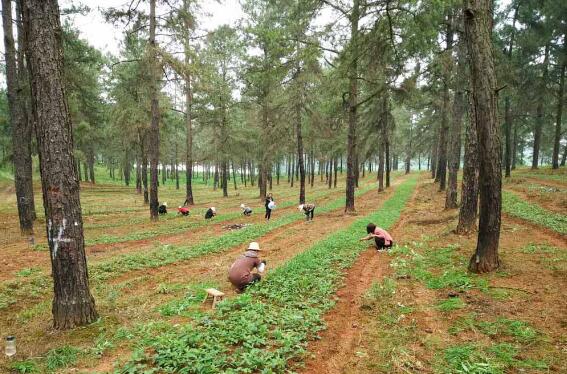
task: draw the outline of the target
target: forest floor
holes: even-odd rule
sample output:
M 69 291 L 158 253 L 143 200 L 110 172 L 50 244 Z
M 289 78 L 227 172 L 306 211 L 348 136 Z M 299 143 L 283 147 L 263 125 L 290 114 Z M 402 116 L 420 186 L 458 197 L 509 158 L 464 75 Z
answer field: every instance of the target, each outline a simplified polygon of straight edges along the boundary
M 431 180 L 424 180 L 392 233 L 397 242 L 397 248 L 388 253 L 367 250 L 346 274 L 346 286 L 338 291 L 338 304 L 325 318 L 329 326 L 310 347 L 311 356 L 307 361 L 303 373 L 466 373 L 567 372 L 567 302 L 564 291 L 567 286 L 567 236 L 551 232 L 548 228 L 508 216 L 503 217 L 500 247 L 501 268 L 493 274 L 479 276 L 468 273 L 466 267 L 475 247 L 476 232 L 464 237 L 452 232 L 458 220 L 458 211 L 443 209 L 445 196 Z M 565 216 L 567 183 L 542 179 L 532 175 L 506 182 L 504 187 L 524 198 Z
M 423 173 L 417 187 L 395 226 L 390 229 L 398 245 L 390 252 L 363 251 L 344 275 L 343 285 L 333 297 L 336 304 L 326 315 L 327 328 L 309 346 L 305 367 L 296 369 L 305 373 L 512 372 L 563 372 L 567 370 L 566 302 L 563 291 L 567 285 L 567 237 L 561 233 L 563 221 L 553 231 L 538 223 L 506 214 L 503 218 L 500 256 L 503 264 L 498 273 L 478 276 L 465 272 L 469 256 L 473 253 L 477 235 L 458 236 L 453 233 L 459 211 L 443 209 L 444 195 Z M 267 275 L 317 242 L 352 223 L 357 216 L 346 216 L 332 204 L 344 196 L 344 189 L 328 189 L 317 177 L 315 188 L 306 190 L 320 208 L 329 204 L 329 210 L 315 215 L 315 221 L 307 224 L 295 209 L 297 188 L 290 188 L 284 179 L 273 191 L 280 208 L 273 213 L 282 220 L 264 224 L 262 202 L 255 200 L 256 188 L 241 189 L 227 198 L 220 198 L 222 191 L 209 191 L 205 185 L 196 185 L 197 204 L 190 217 L 174 217 L 175 204 L 170 203 L 170 214 L 155 225 L 147 222 L 147 210 L 132 190 L 117 186 L 84 186 L 82 195 L 88 258 L 91 269 L 91 287 L 102 319 L 93 325 L 65 332 L 51 330 L 49 260 L 39 234 L 44 228 L 39 224 L 36 244 L 32 249 L 26 241 L 19 238 L 9 188 L 3 189 L 9 204 L 0 206 L 0 222 L 4 226 L 6 250 L 0 256 L 5 271 L 0 275 L 0 294 L 10 300 L 0 301 L 0 329 L 2 335 L 15 334 L 18 340 L 17 362 L 0 358 L 0 371 L 27 372 L 107 372 L 136 353 L 135 336 L 142 330 L 150 337 L 169 325 L 191 324 L 194 319 L 212 312 L 208 304 L 202 304 L 203 288 L 211 286 L 224 290 L 230 299 L 235 295 L 226 279 L 226 268 L 243 251 L 246 234 L 261 244 L 269 266 Z M 566 214 L 567 184 L 560 177 L 523 172 L 504 184 L 505 191 L 560 216 Z M 378 210 L 405 178 L 395 177 L 392 188 L 381 194 L 372 189 L 374 176 L 361 180 L 361 195 L 356 199 L 359 218 Z M 166 185 L 163 201 L 183 201 L 182 193 Z M 215 205 L 220 215 L 211 222 L 203 225 L 204 208 Z M 248 219 L 238 215 L 240 202 L 252 204 L 255 214 Z M 223 226 L 234 223 L 249 223 L 251 229 L 229 232 Z M 205 250 L 211 241 L 219 246 Z

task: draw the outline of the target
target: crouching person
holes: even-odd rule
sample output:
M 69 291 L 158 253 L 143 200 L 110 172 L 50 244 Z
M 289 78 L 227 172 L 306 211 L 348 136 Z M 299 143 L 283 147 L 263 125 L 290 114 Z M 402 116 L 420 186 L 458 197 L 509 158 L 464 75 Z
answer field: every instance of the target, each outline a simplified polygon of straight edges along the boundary
M 246 252 L 232 264 L 229 270 L 228 277 L 229 280 L 237 290 L 241 292 L 245 290 L 246 287 L 261 280 L 261 276 L 259 273 L 263 273 L 266 265 L 266 261 L 260 259 L 259 254 L 260 248 L 258 242 L 251 242 Z M 251 273 L 255 267 L 258 273 Z
M 165 201 L 164 203 L 158 206 L 158 214 L 161 215 L 167 214 L 167 204 Z
M 184 216 L 189 216 L 189 212 L 190 213 L 188 208 L 184 206 L 179 206 L 178 209 L 178 213 Z
M 385 230 L 379 227 L 372 223 L 367 224 L 367 233 L 368 235 L 360 239 L 360 241 L 374 239 L 376 246 L 377 250 L 381 250 L 393 247 L 393 239 L 389 233 Z
M 216 209 L 215 207 L 211 207 L 206 211 L 205 215 L 205 219 L 208 219 L 206 220 L 213 218 L 215 215 L 216 217 Z
M 314 214 L 315 204 L 300 204 L 298 207 L 298 209 L 306 215 L 306 220 L 308 221 L 313 220 L 314 216 Z
M 252 209 L 244 204 L 241 204 L 240 207 L 242 210 L 243 215 L 248 216 L 250 216 L 252 213 Z

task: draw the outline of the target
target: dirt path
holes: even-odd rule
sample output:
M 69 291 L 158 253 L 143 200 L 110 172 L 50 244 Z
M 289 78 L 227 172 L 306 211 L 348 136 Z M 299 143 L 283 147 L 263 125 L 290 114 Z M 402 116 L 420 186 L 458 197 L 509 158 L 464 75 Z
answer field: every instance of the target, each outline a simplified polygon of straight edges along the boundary
M 307 360 L 305 368 L 301 373 L 318 374 L 332 374 L 345 373 L 344 366 L 352 356 L 361 342 L 365 333 L 364 328 L 359 323 L 363 316 L 362 306 L 364 295 L 374 282 L 382 279 L 389 270 L 389 264 L 390 260 L 386 253 L 376 251 L 372 245 L 362 253 L 352 267 L 347 271 L 344 284 L 336 293 L 337 305 L 324 317 L 327 327 L 321 335 L 321 339 L 309 344 L 309 351 L 313 354 L 313 358 Z M 412 206 L 417 194 L 417 188 L 403 212 L 399 221 L 389 230 L 394 238 L 401 238 L 404 223 L 407 218 L 407 211 Z
M 338 291 L 336 295 L 338 302 L 331 312 L 324 317 L 327 328 L 321 335 L 321 340 L 310 345 L 309 350 L 315 357 L 307 361 L 305 368 L 302 373 L 321 374 L 343 373 L 343 364 L 351 358 L 352 353 L 360 343 L 365 332 L 358 323 L 362 316 L 361 308 L 363 295 L 370 287 L 373 281 L 382 278 L 388 267 L 389 261 L 385 253 L 380 253 L 371 248 L 362 253 L 356 263 L 347 273 L 345 280 L 345 286 Z

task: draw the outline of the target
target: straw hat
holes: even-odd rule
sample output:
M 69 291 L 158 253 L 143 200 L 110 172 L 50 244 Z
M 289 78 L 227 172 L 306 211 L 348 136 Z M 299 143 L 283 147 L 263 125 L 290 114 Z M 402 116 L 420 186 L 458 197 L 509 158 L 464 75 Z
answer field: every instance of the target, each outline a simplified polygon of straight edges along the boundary
M 259 244 L 256 242 L 251 242 L 248 247 L 248 250 L 260 251 L 261 250 Z
M 245 204 L 240 204 L 240 208 L 245 208 Z
M 164 202 L 162 205 L 167 207 L 167 202 Z
M 216 208 L 215 207 L 211 207 L 212 212 L 215 213 L 216 212 Z
M 300 204 L 298 207 L 298 210 L 301 211 L 303 210 L 304 204 Z

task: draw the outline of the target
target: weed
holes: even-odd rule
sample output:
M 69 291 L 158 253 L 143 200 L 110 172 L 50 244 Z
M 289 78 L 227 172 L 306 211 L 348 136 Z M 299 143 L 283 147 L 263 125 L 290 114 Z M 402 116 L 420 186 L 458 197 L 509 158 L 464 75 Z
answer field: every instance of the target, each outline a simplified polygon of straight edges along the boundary
M 19 277 L 27 277 L 41 270 L 37 268 L 25 268 L 21 270 L 17 272 L 16 271 L 16 276 Z
M 63 346 L 63 347 L 52 350 L 48 352 L 46 360 L 46 365 L 49 370 L 53 371 L 59 368 L 64 368 L 73 365 L 77 362 L 78 357 L 79 349 L 71 346 Z
M 460 309 L 466 306 L 466 304 L 461 300 L 463 299 L 456 297 L 458 298 L 451 298 L 444 300 L 440 301 L 436 306 L 437 309 L 443 312 L 447 312 L 455 310 Z
M 23 374 L 38 373 L 39 373 L 39 370 L 35 362 L 28 360 L 24 360 L 26 361 L 22 361 L 16 362 L 11 365 L 10 364 L 10 369 L 17 373 Z

